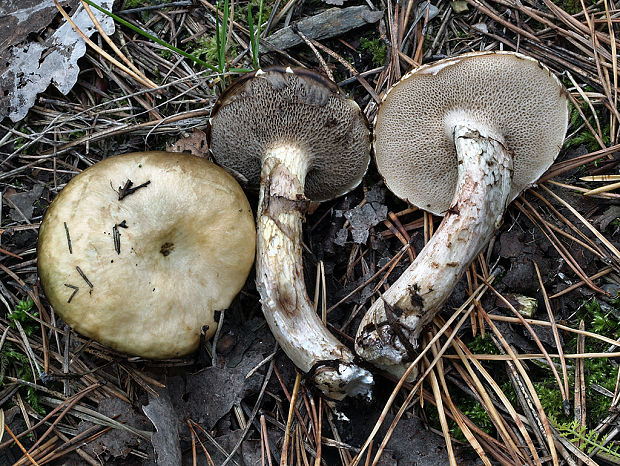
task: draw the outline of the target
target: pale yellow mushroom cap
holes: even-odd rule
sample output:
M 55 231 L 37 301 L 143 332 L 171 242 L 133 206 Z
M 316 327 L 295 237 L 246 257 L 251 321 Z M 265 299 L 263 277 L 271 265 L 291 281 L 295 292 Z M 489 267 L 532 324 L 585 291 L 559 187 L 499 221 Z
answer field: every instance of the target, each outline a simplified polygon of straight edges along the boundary
M 146 152 L 110 157 L 85 170 L 70 181 L 48 208 L 40 228 L 38 247 L 38 269 L 44 290 L 55 311 L 78 332 L 116 350 L 148 358 L 166 358 L 184 355 L 197 349 L 202 326 L 209 326 L 205 337 L 210 338 L 216 330 L 213 311 L 226 309 L 242 287 L 253 264 L 255 245 L 255 228 L 251 208 L 241 188 L 231 175 L 207 160 L 183 153 Z M 119 187 L 124 187 L 129 179 L 133 189 L 147 183 L 119 201 Z
M 457 181 L 457 159 L 453 139 L 454 126 L 458 124 L 480 132 L 482 136 L 495 138 L 504 144 L 514 155 L 514 173 L 509 202 L 539 178 L 549 167 L 557 155 L 564 139 L 568 122 L 568 102 L 565 91 L 559 81 L 549 70 L 534 59 L 513 52 L 480 52 L 450 58 L 422 66 L 403 77 L 386 95 L 377 113 L 374 132 L 375 139 L 374 146 L 378 168 L 390 190 L 398 196 L 414 205 L 438 215 L 446 214 L 452 200 Z

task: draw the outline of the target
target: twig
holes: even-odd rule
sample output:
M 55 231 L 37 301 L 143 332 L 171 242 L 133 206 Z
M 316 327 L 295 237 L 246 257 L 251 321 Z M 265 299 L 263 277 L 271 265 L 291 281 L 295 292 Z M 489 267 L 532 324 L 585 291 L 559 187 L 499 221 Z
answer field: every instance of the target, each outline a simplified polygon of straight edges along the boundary
M 301 374 L 297 372 L 292 394 L 289 406 L 289 409 L 285 431 L 284 441 L 283 442 L 281 458 L 280 462 L 280 466 L 288 466 L 288 448 L 290 440 L 290 434 L 295 406 L 297 400 L 297 396 L 301 380 Z
M 539 282 L 541 293 L 542 293 L 554 337 L 556 347 L 559 355 L 564 384 L 565 385 L 559 384 L 559 386 L 563 401 L 563 408 L 566 416 L 570 415 L 570 402 L 568 398 L 568 394 L 569 390 L 567 369 L 565 360 L 563 356 L 563 349 L 556 323 L 553 313 L 537 262 L 533 261 L 534 265 Z
M 9 434 L 31 463 L 32 465 L 37 466 L 38 466 L 38 464 L 30 455 L 19 441 L 17 436 L 15 436 L 15 435 L 6 423 L 4 423 L 4 428 Z
M 221 466 L 225 466 L 227 464 L 231 461 L 235 461 L 232 459 L 240 447 L 248 432 L 252 425 L 252 422 L 256 416 L 261 405 L 262 400 L 274 367 L 273 361 L 269 364 L 269 368 L 266 373 L 254 407 L 249 417 L 247 424 L 242 433 L 239 439 L 233 448 L 224 461 Z

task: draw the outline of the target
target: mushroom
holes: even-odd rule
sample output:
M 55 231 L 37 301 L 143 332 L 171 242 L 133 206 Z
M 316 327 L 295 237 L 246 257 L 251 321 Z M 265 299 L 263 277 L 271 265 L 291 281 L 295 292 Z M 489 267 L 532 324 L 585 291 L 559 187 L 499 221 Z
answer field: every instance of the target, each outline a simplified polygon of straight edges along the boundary
M 38 271 L 45 293 L 56 312 L 78 332 L 116 350 L 148 358 L 160 359 L 185 355 L 197 349 L 202 332 L 209 339 L 217 329 L 213 311 L 226 309 L 244 284 L 253 264 L 255 243 L 254 222 L 250 205 L 237 181 L 223 169 L 204 159 L 184 153 L 144 152 L 110 157 L 91 166 L 72 179 L 52 202 L 41 224 L 38 242 Z
M 304 283 L 302 256 L 302 220 L 308 206 L 308 200 L 323 201 L 345 194 L 359 184 L 368 166 L 370 149 L 369 130 L 366 120 L 356 103 L 342 95 L 336 85 L 320 75 L 309 70 L 274 67 L 246 75 L 231 86 L 221 95 L 212 112 L 210 131 L 210 149 L 216 162 L 240 174 L 252 184 L 261 184 L 257 212 L 257 241 L 256 282 L 266 320 L 277 341 L 292 362 L 312 380 L 328 398 L 341 399 L 348 395 L 369 394 L 373 382 L 372 375 L 366 370 L 357 366 L 353 353 L 329 332 L 313 308 Z
M 384 294 L 373 303 L 361 322 L 356 338 L 356 350 L 361 357 L 400 377 L 414 358 L 420 332 L 433 318 L 450 295 L 458 280 L 500 226 L 507 204 L 540 177 L 552 163 L 562 145 L 568 122 L 568 105 L 565 91 L 557 78 L 538 61 L 517 53 L 501 52 L 469 53 L 422 66 L 406 75 L 386 93 L 375 120 L 374 149 L 378 168 L 388 188 L 399 197 L 436 215 L 445 215 L 439 228 L 411 265 Z

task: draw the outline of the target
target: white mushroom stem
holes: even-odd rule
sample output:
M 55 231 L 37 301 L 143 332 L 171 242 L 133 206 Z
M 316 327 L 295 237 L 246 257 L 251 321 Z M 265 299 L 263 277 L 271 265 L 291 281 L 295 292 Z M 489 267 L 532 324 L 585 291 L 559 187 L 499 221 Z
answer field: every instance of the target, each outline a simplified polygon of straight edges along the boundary
M 458 162 L 458 182 L 451 207 L 435 234 L 410 266 L 388 290 L 374 302 L 363 319 L 356 338 L 356 350 L 359 355 L 379 367 L 400 377 L 414 358 L 420 332 L 433 318 L 451 294 L 458 280 L 492 236 L 501 223 L 511 190 L 512 170 L 512 155 L 500 140 L 481 136 L 479 132 L 466 126 L 454 126 L 454 139 Z
M 373 380 L 372 375 L 355 364 L 353 353 L 330 333 L 314 310 L 307 293 L 304 282 L 302 256 L 302 219 L 307 201 L 303 194 L 308 161 L 302 151 L 295 147 L 280 147 L 271 151 L 263 158 L 259 202 L 257 217 L 257 236 L 256 283 L 262 302 L 263 312 L 273 334 L 285 353 L 300 370 L 309 374 L 326 396 L 338 400 L 359 394 L 369 395 Z

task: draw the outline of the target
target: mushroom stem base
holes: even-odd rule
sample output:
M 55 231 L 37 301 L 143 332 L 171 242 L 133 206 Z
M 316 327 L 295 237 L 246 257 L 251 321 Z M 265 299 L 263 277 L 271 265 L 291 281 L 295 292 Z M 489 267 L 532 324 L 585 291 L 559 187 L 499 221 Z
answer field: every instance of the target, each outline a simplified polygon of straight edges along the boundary
M 416 356 L 417 340 L 424 327 L 429 324 L 451 294 L 459 279 L 500 225 L 510 193 L 512 174 L 512 154 L 504 147 L 503 142 L 481 136 L 477 130 L 464 126 L 455 126 L 454 139 L 458 161 L 458 181 L 451 207 L 435 234 L 409 267 L 384 295 L 375 301 L 362 320 L 356 338 L 356 351 L 363 358 L 398 377 L 402 376 Z M 413 379 L 418 377 L 414 370 L 408 378 Z
M 307 206 L 307 200 L 303 195 L 304 181 L 307 165 L 301 151 L 296 148 L 274 150 L 263 158 L 257 224 L 257 239 L 256 282 L 261 298 L 264 315 L 274 336 L 286 354 L 299 369 L 307 374 L 326 396 L 339 400 L 347 396 L 370 395 L 373 379 L 371 374 L 354 363 L 354 354 L 330 333 L 313 308 L 304 285 L 302 254 L 302 219 Z

